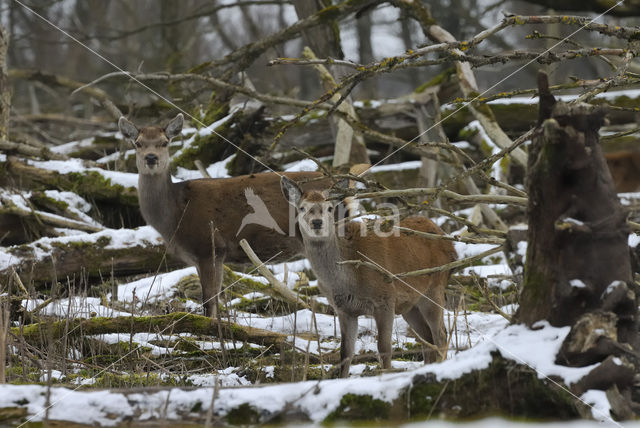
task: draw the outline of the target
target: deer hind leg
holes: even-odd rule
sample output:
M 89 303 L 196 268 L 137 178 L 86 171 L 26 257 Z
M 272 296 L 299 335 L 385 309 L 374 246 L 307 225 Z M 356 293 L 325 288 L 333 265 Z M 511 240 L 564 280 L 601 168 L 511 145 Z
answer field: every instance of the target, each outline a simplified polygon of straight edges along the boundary
M 354 355 L 355 349 L 355 344 L 357 336 L 357 329 L 358 325 L 357 321 L 357 317 L 338 310 L 338 316 L 340 325 L 341 337 L 340 360 L 340 376 L 343 378 L 348 378 L 350 366 Z
M 446 355 L 446 332 L 443 320 L 443 315 L 444 293 L 437 293 L 427 294 L 428 298 L 421 298 L 417 305 L 419 310 L 430 330 L 432 339 L 431 343 L 435 346 L 436 349 L 429 349 L 425 351 L 425 362 L 432 362 L 442 360 Z
M 434 357 L 432 350 L 429 349 L 429 345 L 425 345 L 424 343 L 433 344 L 433 339 L 431 330 L 425 318 L 420 311 L 416 305 L 403 315 L 403 317 L 418 337 L 423 343 L 422 350 L 423 348 L 423 359 L 425 364 L 431 362 Z
M 378 349 L 382 362 L 383 369 L 391 369 L 392 346 L 391 342 L 392 340 L 392 332 L 394 316 L 394 311 L 388 307 L 384 307 L 376 310 L 374 313 L 374 319 L 375 319 L 378 331 Z

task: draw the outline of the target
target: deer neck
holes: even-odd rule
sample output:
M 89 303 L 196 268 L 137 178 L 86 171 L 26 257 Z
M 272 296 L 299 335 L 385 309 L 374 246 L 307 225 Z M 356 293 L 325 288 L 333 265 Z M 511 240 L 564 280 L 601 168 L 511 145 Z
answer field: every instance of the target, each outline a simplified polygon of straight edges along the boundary
M 345 266 L 337 263 L 343 261 L 343 253 L 338 236 L 334 235 L 331 239 L 321 240 L 308 239 L 303 235 L 303 239 L 307 257 L 314 271 L 320 280 L 319 285 L 325 294 L 334 296 L 347 281 L 348 271 Z
M 138 188 L 139 202 L 141 212 L 146 222 L 157 230 L 165 239 L 173 233 L 177 224 L 178 203 L 179 201 L 178 190 L 172 182 L 168 171 L 165 173 L 155 175 L 147 174 L 139 174 Z

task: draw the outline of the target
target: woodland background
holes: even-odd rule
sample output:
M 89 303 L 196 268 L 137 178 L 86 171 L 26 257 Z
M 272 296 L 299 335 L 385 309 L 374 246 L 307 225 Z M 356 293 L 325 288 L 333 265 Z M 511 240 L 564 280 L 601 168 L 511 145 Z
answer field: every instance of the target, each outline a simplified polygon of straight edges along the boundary
M 355 0 L 239 1 L 115 0 L 7 1 L 0 4 L 0 157 L 0 297 L 0 361 L 7 361 L 0 373 L 0 419 L 15 424 L 28 420 L 110 425 L 131 421 L 155 423 L 232 424 L 346 420 L 421 420 L 439 417 L 454 419 L 492 415 L 546 419 L 592 418 L 611 423 L 638 417 L 640 406 L 637 313 L 640 188 L 638 22 L 640 2 L 587 1 Z M 405 212 L 431 216 L 456 244 L 459 257 L 447 294 L 448 359 L 443 364 L 422 367 L 414 336 L 400 320 L 394 329 L 394 373 L 381 373 L 375 361 L 375 330 L 370 319 L 361 321 L 357 362 L 348 381 L 330 380 L 339 342 L 333 315 L 304 260 L 269 267 L 305 304 L 282 297 L 253 267 L 230 266 L 225 275 L 225 323 L 200 317 L 198 280 L 195 271 L 167 254 L 157 234 L 145 224 L 138 211 L 134 154 L 116 130 L 120 114 L 139 124 L 164 124 L 180 110 L 189 117 L 183 136 L 172 145 L 172 165 L 177 179 L 220 178 L 266 170 L 321 169 L 332 175 L 345 174 L 347 165 L 365 162 L 375 165 L 357 189 L 366 209 L 374 214 L 377 200 L 396 202 Z M 616 224 L 630 257 L 620 264 L 622 286 L 582 320 L 592 322 L 581 337 L 575 320 L 559 322 L 526 292 L 527 230 L 532 145 L 539 120 L 540 69 L 547 74 L 552 95 L 573 105 L 583 101 L 602 108 L 607 120 L 589 135 L 598 140 L 618 195 L 610 197 L 612 212 L 624 205 L 622 225 Z M 580 224 L 569 221 L 560 226 L 581 234 Z M 579 337 L 581 352 L 566 351 Z M 587 123 L 601 117 L 589 110 Z M 73 410 L 85 399 L 84 413 Z M 588 241 L 606 253 L 610 247 Z

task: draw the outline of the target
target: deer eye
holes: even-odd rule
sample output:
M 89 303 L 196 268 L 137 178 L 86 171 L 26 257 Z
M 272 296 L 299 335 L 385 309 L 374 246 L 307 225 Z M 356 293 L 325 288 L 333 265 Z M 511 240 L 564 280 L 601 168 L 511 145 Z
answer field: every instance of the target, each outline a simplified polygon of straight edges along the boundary
M 305 210 L 305 208 L 303 207 L 299 207 L 299 211 L 302 212 L 306 211 Z
M 169 142 L 170 141 L 164 141 L 161 145 L 161 147 L 165 147 L 168 146 Z
M 333 208 L 332 206 L 329 206 L 327 209 L 328 212 L 332 212 Z
M 136 141 L 134 141 L 134 146 L 137 148 L 141 148 L 142 146 L 140 142 Z

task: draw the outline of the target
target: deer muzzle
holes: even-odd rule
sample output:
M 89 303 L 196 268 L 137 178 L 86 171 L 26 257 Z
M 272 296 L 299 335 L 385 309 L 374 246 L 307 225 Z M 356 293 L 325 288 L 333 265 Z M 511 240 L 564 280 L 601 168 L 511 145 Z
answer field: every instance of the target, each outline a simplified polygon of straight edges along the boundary
M 151 167 L 152 166 L 157 166 L 159 159 L 157 155 L 153 154 L 146 154 L 144 158 L 146 165 Z

